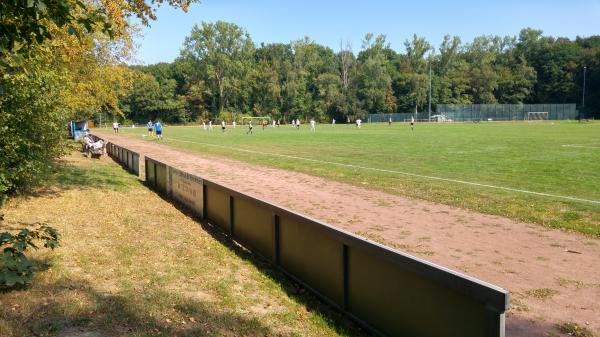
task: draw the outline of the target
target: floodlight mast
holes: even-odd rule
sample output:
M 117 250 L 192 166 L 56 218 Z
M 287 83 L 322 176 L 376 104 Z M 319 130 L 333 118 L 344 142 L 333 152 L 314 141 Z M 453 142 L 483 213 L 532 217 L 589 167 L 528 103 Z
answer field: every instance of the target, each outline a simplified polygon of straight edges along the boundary
M 586 74 L 587 66 L 584 66 L 584 74 L 583 85 L 582 102 L 582 108 L 586 107 L 585 106 L 585 100 L 586 82 Z
M 431 60 L 430 58 L 429 67 L 429 94 L 428 113 L 428 122 L 431 122 L 431 105 L 432 87 L 432 73 Z

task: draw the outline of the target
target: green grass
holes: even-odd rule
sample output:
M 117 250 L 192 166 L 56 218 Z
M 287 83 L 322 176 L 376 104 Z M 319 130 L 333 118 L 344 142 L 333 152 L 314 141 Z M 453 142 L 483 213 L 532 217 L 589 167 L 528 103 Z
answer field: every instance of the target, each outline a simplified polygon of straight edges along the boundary
M 244 128 L 230 129 L 223 135 L 217 127 L 213 132 L 205 132 L 199 127 L 167 127 L 164 131 L 164 143 L 177 148 L 232 158 L 248 162 L 297 171 L 406 196 L 423 199 L 541 224 L 550 227 L 567 229 L 600 237 L 600 204 L 540 196 L 380 171 L 368 170 L 270 155 L 274 153 L 345 164 L 438 177 L 591 200 L 600 202 L 600 123 L 555 122 L 518 123 L 476 123 L 418 124 L 413 133 L 406 124 L 384 125 L 380 124 L 364 125 L 362 129 L 344 125 L 319 125 L 316 133 L 310 133 L 306 124 L 299 131 L 287 126 L 262 130 L 256 127 L 253 135 L 246 135 Z M 144 128 L 122 130 L 122 134 L 141 139 L 146 132 Z M 589 147 L 563 147 L 570 144 L 585 145 Z M 260 151 L 264 154 L 242 152 L 238 150 Z M 205 143 L 212 145 L 189 143 L 181 141 Z

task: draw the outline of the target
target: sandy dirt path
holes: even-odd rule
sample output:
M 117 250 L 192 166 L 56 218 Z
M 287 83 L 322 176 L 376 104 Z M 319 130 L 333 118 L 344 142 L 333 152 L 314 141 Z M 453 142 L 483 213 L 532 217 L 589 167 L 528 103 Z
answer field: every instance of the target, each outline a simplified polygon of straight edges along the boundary
M 295 172 L 249 164 L 233 160 L 202 155 L 139 139 L 103 134 L 107 139 L 127 148 L 243 192 L 308 215 L 360 235 L 505 288 L 511 292 L 511 308 L 507 314 L 507 336 L 545 337 L 552 333 L 559 336 L 557 325 L 567 322 L 574 322 L 600 335 L 600 240 L 526 223 L 521 223 L 502 217 L 482 214 L 458 208 L 420 200 L 415 200 Z

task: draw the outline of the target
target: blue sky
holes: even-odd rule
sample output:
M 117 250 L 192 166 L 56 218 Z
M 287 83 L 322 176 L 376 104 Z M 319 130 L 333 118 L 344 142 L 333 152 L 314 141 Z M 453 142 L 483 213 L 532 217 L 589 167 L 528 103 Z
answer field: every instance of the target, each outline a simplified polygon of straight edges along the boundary
M 393 49 L 403 51 L 403 42 L 415 33 L 426 38 L 437 47 L 445 34 L 460 36 L 463 42 L 468 42 L 478 35 L 517 35 L 521 28 L 530 27 L 543 30 L 546 35 L 569 37 L 600 35 L 600 0 L 507 0 L 417 1 L 365 0 L 361 1 L 345 0 L 300 0 L 296 1 L 256 0 L 205 0 L 200 4 L 193 5 L 187 13 L 165 6 L 160 8 L 157 15 L 159 19 L 141 30 L 143 37 L 137 39 L 138 47 L 137 60 L 143 64 L 173 61 L 178 55 L 184 39 L 189 33 L 194 24 L 204 21 L 211 22 L 220 20 L 236 23 L 247 30 L 256 44 L 274 42 L 288 42 L 308 36 L 317 42 L 338 50 L 341 39 L 351 42 L 355 52 L 359 51 L 364 33 L 385 34 Z

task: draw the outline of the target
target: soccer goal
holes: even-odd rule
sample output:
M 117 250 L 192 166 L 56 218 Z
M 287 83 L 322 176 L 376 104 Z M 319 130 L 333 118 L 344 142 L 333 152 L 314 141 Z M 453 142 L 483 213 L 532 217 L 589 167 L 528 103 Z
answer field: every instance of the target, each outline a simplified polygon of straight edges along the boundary
M 549 113 L 547 112 L 528 112 L 526 118 L 526 120 L 531 121 L 544 121 L 549 119 Z
M 244 125 L 245 125 L 249 122 L 247 121 L 251 121 L 254 123 L 252 124 L 258 125 L 263 121 L 269 124 L 271 119 L 270 117 L 242 117 L 241 121 L 243 126 Z

